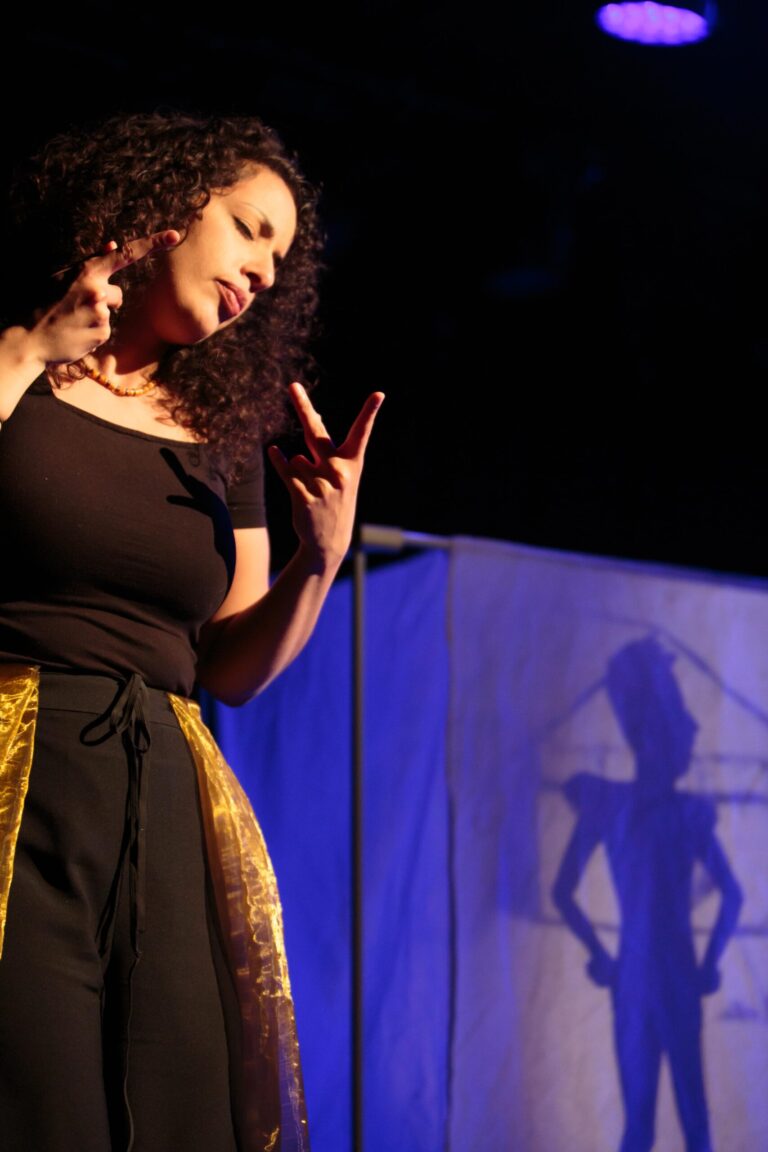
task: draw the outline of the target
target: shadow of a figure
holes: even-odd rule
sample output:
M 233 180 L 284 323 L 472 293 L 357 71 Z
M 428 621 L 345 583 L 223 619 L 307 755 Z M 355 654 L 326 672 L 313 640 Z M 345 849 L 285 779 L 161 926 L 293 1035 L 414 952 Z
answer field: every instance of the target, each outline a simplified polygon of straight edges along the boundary
M 717 990 L 720 981 L 718 963 L 737 922 L 743 897 L 715 833 L 715 810 L 707 799 L 676 789 L 677 782 L 688 770 L 698 725 L 687 709 L 672 669 L 673 657 L 651 637 L 625 645 L 609 662 L 605 684 L 615 714 L 634 755 L 635 780 L 627 782 L 609 781 L 585 772 L 574 775 L 565 786 L 566 795 L 578 817 L 553 887 L 553 898 L 564 920 L 589 951 L 588 976 L 598 985 L 610 988 L 613 1002 L 615 1047 L 626 1120 L 619 1152 L 652 1152 L 655 1136 L 655 1120 L 662 1056 L 668 1057 L 676 1105 L 687 1152 L 712 1152 L 701 1048 L 701 997 Z M 610 955 L 574 895 L 589 858 L 600 843 L 604 845 L 619 905 L 620 931 L 617 957 Z M 696 954 L 691 918 L 694 862 L 702 863 L 720 894 L 719 912 L 701 959 Z

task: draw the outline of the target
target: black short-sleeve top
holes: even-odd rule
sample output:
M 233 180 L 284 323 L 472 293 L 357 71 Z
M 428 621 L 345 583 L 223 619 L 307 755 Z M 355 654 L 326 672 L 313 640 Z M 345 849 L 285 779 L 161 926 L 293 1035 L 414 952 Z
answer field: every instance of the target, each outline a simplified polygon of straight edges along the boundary
M 227 485 L 222 463 L 202 445 L 136 432 L 91 415 L 57 398 L 45 377 L 30 388 L 0 431 L 0 663 L 32 663 L 51 670 L 74 670 L 122 677 L 138 671 L 149 685 L 188 696 L 194 690 L 197 644 L 201 627 L 219 607 L 231 584 L 234 571 L 234 528 L 265 527 L 263 457 L 257 451 L 247 476 L 237 485 Z

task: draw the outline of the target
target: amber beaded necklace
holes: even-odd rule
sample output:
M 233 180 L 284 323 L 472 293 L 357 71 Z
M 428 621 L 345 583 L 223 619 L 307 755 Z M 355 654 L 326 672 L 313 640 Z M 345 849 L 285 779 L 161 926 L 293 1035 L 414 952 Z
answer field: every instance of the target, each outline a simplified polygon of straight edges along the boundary
M 133 389 L 120 387 L 103 374 L 93 368 L 86 366 L 85 371 L 86 375 L 117 396 L 130 397 L 135 397 L 144 396 L 157 387 L 157 381 L 152 378 L 147 379 L 143 385 Z

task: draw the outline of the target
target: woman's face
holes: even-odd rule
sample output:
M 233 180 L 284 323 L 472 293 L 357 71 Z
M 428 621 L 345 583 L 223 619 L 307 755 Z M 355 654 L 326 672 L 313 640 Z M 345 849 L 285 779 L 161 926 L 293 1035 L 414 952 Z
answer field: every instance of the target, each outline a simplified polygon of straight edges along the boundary
M 249 169 L 235 185 L 214 194 L 191 225 L 183 242 L 166 254 L 141 301 L 142 318 L 161 343 L 175 345 L 195 344 L 234 322 L 252 303 L 256 294 L 273 286 L 277 269 L 294 239 L 297 222 L 296 206 L 291 191 L 281 177 L 267 167 Z

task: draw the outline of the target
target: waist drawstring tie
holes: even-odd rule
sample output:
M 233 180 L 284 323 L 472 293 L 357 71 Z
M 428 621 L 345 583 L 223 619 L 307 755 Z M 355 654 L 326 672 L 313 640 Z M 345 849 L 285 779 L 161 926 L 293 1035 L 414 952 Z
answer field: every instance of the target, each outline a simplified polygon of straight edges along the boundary
M 145 921 L 147 792 L 147 774 L 151 737 L 146 718 L 148 695 L 146 686 L 141 676 L 134 672 L 121 691 L 109 714 L 108 721 L 110 732 L 122 736 L 129 760 L 129 787 L 127 817 L 127 847 L 129 862 L 131 933 L 134 956 L 133 968 L 140 958 Z
M 142 937 L 145 925 L 147 796 L 147 782 L 151 738 L 147 717 L 149 699 L 146 684 L 139 674 L 133 673 L 120 691 L 106 718 L 109 735 L 121 736 L 128 760 L 129 776 L 123 863 L 127 855 L 129 867 L 129 881 L 131 940 L 134 955 L 128 975 L 127 990 L 127 1012 L 125 1026 L 125 1050 L 123 1072 L 123 1096 L 128 1127 L 128 1140 L 125 1152 L 131 1152 L 134 1146 L 134 1123 L 128 1095 L 128 1083 L 133 974 L 142 954 Z
M 128 1055 L 130 1051 L 130 1031 L 132 1000 L 132 978 L 142 954 L 142 935 L 144 931 L 146 882 L 146 777 L 152 738 L 146 720 L 147 696 L 146 685 L 140 676 L 135 672 L 117 698 L 109 715 L 109 729 L 116 736 L 121 736 L 128 755 L 129 771 L 128 794 L 128 851 L 130 898 L 131 940 L 135 955 L 128 974 L 128 1014 L 126 1022 L 126 1056 L 123 1068 L 123 1096 L 128 1122 L 128 1142 L 125 1152 L 130 1152 L 134 1144 L 134 1117 L 131 1113 L 128 1095 Z

